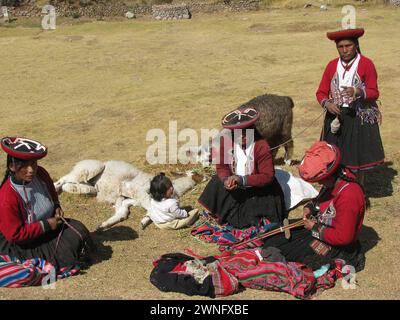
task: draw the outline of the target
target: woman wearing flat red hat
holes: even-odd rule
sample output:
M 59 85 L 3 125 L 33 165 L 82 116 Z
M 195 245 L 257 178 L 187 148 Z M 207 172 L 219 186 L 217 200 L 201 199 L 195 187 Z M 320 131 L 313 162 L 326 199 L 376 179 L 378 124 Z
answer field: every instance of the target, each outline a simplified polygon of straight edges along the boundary
M 5 255 L 22 260 L 34 258 L 41 258 L 50 262 L 59 270 L 75 270 L 79 268 L 80 262 L 86 255 L 84 251 L 91 248 L 92 244 L 89 232 L 83 224 L 78 221 L 70 219 L 65 220 L 53 182 L 46 170 L 38 165 L 37 161 L 47 155 L 47 148 L 38 142 L 33 140 L 15 137 L 1 138 L 1 147 L 7 154 L 7 166 L 5 176 L 0 187 L 0 255 Z
M 335 32 L 329 32 L 326 37 L 335 42 L 339 57 L 329 62 L 326 68 L 316 94 L 317 100 L 327 111 L 320 139 L 338 146 L 342 155 L 341 163 L 356 173 L 359 182 L 363 184 L 364 180 L 364 171 L 384 162 L 384 151 L 380 135 L 378 124 L 381 120 L 381 115 L 376 102 L 379 96 L 377 80 L 377 73 L 373 62 L 361 53 L 358 39 L 364 34 L 364 29 L 348 29 Z
M 273 252 L 275 261 L 300 262 L 305 264 L 314 270 L 319 268 L 323 265 L 331 263 L 335 259 L 344 259 L 346 263 L 355 267 L 356 271 L 363 269 L 365 260 L 358 237 L 362 227 L 365 209 L 365 196 L 362 188 L 357 182 L 351 171 L 341 165 L 341 156 L 338 148 L 323 141 L 318 141 L 306 153 L 299 167 L 299 175 L 307 182 L 317 182 L 323 186 L 318 196 L 304 207 L 303 216 L 305 229 L 292 230 L 290 240 L 286 239 L 282 233 L 265 240 L 262 254 L 267 260 Z
M 221 137 L 219 148 L 219 154 L 212 160 L 217 162 L 216 167 L 217 175 L 213 177 L 204 190 L 198 202 L 212 214 L 218 217 L 220 224 L 228 223 L 235 228 L 244 228 L 258 225 L 262 218 L 266 218 L 271 222 L 282 222 L 287 215 L 285 208 L 283 193 L 280 186 L 275 177 L 272 155 L 268 143 L 260 137 L 253 125 L 259 117 L 259 113 L 253 108 L 242 107 L 225 115 L 222 121 L 223 128 L 230 129 L 227 134 Z

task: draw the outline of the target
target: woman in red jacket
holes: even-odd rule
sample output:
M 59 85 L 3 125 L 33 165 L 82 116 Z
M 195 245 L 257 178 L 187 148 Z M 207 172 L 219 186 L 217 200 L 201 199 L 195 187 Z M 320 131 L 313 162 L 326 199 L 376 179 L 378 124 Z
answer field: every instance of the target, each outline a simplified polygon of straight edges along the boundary
M 343 259 L 348 264 L 354 266 L 357 272 L 363 268 L 365 260 L 358 237 L 362 227 L 365 209 L 365 197 L 362 187 L 356 182 L 355 177 L 349 170 L 340 165 L 340 152 L 338 148 L 323 141 L 318 141 L 307 152 L 299 167 L 300 177 L 309 182 L 317 182 L 323 186 L 318 196 L 303 208 L 304 229 L 292 230 L 290 241 L 282 234 L 266 239 L 264 244 L 263 255 L 268 261 L 269 255 L 282 262 L 286 261 L 301 262 L 316 270 L 324 264 L 328 264 L 334 259 Z
M 260 137 L 253 125 L 259 117 L 259 113 L 253 108 L 241 108 L 226 115 L 223 119 L 222 124 L 224 128 L 230 129 L 230 133 L 221 137 L 219 149 L 219 153 L 212 161 L 218 160 L 216 166 L 217 175 L 213 177 L 206 187 L 199 199 L 199 203 L 203 206 L 212 214 L 218 217 L 220 224 L 227 223 L 236 228 L 243 228 L 258 225 L 262 218 L 266 218 L 271 222 L 282 222 L 287 215 L 285 208 L 283 193 L 279 184 L 275 177 L 273 161 L 268 143 Z
M 0 255 L 5 255 L 22 260 L 34 258 L 41 258 L 50 262 L 58 269 L 79 267 L 79 261 L 85 257 L 84 251 L 93 245 L 92 244 L 89 232 L 83 224 L 75 220 L 63 218 L 64 214 L 62 209 L 52 180 L 45 169 L 37 165 L 37 161 L 47 155 L 47 148 L 38 142 L 24 138 L 6 137 L 1 140 L 1 146 L 7 154 L 7 169 L 0 188 Z
M 325 70 L 316 95 L 318 101 L 327 111 L 322 132 L 321 139 L 338 146 L 342 155 L 342 164 L 355 172 L 360 183 L 363 184 L 365 170 L 384 162 L 384 151 L 380 135 L 378 124 L 381 120 L 381 115 L 376 102 L 379 96 L 377 81 L 377 73 L 373 62 L 361 53 L 358 38 L 364 34 L 364 29 L 350 29 L 326 34 L 328 38 L 336 42 L 339 57 L 329 62 Z

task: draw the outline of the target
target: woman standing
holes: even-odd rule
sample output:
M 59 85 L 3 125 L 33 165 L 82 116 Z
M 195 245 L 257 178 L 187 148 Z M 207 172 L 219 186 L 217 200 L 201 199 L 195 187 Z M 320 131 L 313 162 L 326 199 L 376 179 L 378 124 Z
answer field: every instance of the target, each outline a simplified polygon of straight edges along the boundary
M 221 224 L 228 223 L 236 228 L 244 228 L 258 225 L 262 218 L 266 218 L 271 222 L 281 223 L 287 216 L 285 208 L 283 193 L 279 184 L 275 177 L 275 173 L 272 156 L 268 143 L 260 137 L 253 125 L 259 117 L 259 113 L 254 108 L 242 108 L 231 112 L 224 117 L 222 121 L 223 128 L 230 129 L 229 134 L 222 136 L 220 142 L 219 153 L 216 157 L 217 161 L 216 167 L 217 175 L 213 177 L 204 190 L 198 202 L 211 213 L 216 216 Z
M 42 258 L 52 263 L 57 270 L 79 268 L 81 260 L 88 254 L 88 249 L 92 249 L 92 242 L 87 228 L 79 221 L 64 218 L 64 213 L 59 203 L 58 197 L 52 180 L 46 170 L 38 165 L 37 161 L 47 155 L 47 148 L 38 142 L 24 138 L 6 137 L 1 140 L 1 146 L 7 154 L 7 169 L 0 188 L 0 255 L 5 255 L 22 260 L 34 258 Z
M 339 147 L 342 157 L 341 163 L 356 173 L 359 182 L 363 185 L 364 179 L 363 170 L 369 169 L 384 162 L 384 151 L 378 125 L 381 121 L 381 114 L 376 103 L 379 96 L 377 81 L 377 73 L 373 62 L 362 54 L 360 48 L 358 40 L 364 33 L 364 29 L 349 29 L 340 31 L 327 33 L 327 37 L 335 42 L 339 57 L 329 62 L 326 68 L 316 94 L 317 99 L 321 106 L 327 110 L 322 132 L 321 139 Z

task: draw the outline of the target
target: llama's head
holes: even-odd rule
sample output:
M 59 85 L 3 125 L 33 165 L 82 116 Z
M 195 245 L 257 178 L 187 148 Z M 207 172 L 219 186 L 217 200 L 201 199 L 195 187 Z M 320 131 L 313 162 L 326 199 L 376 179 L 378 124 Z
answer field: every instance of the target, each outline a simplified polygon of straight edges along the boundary
M 186 155 L 190 163 L 198 163 L 202 165 L 203 167 L 207 167 L 210 166 L 212 161 L 211 156 L 211 145 L 204 145 L 202 146 L 198 146 L 188 147 L 187 152 L 186 150 Z

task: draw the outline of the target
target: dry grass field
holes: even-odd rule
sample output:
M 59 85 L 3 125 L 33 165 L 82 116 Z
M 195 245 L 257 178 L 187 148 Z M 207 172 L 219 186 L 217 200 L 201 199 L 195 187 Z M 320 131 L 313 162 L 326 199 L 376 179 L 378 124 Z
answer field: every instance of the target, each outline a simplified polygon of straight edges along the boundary
M 123 160 L 155 173 L 162 170 L 168 173 L 181 170 L 183 166 L 149 166 L 145 160 L 146 148 L 153 143 L 145 141 L 148 129 L 159 128 L 168 131 L 168 120 L 177 120 L 178 129 L 192 128 L 199 132 L 201 128 L 218 128 L 221 115 L 249 99 L 266 92 L 292 96 L 295 102 L 294 115 L 295 159 L 299 160 L 307 147 L 319 137 L 322 118 L 314 120 L 322 113 L 314 94 L 327 62 L 337 56 L 335 45 L 325 38 L 325 32 L 341 28 L 341 8 L 332 8 L 326 12 L 301 8 L 294 10 L 270 10 L 242 13 L 200 14 L 187 21 L 161 22 L 148 19 L 97 21 L 58 19 L 57 30 L 45 32 L 40 29 L 40 20 L 20 19 L 0 28 L 0 136 L 19 135 L 36 139 L 49 146 L 49 155 L 41 162 L 55 179 L 67 173 L 76 161 L 84 159 Z M 362 52 L 374 60 L 379 74 L 383 119 L 381 131 L 387 158 L 385 165 L 370 173 L 367 179 L 371 207 L 367 212 L 361 237 L 367 258 L 365 270 L 357 274 L 358 285 L 355 290 L 344 290 L 339 283 L 332 289 L 319 294 L 315 299 L 398 299 L 400 230 L 399 180 L 400 150 L 398 141 L 400 116 L 396 98 L 400 84 L 400 39 L 396 30 L 400 30 L 400 10 L 391 8 L 366 6 L 357 8 L 357 25 L 367 30 L 360 42 Z M 107 204 L 98 203 L 92 198 L 62 194 L 61 199 L 66 215 L 80 220 L 87 225 L 99 247 L 101 261 L 80 275 L 57 282 L 55 291 L 40 288 L 0 289 L 0 299 L 192 299 L 180 294 L 159 292 L 149 281 L 153 260 L 164 253 L 180 252 L 189 247 L 201 254 L 216 254 L 216 247 L 191 238 L 188 229 L 179 231 L 160 231 L 152 225 L 143 232 L 137 227 L 144 211 L 134 208 L 128 220 L 105 232 L 94 232 L 96 226 L 110 215 L 113 209 Z M 290 295 L 246 289 L 228 299 L 293 299 Z M 182 204 L 198 206 L 196 200 L 206 184 L 201 184 L 182 198 Z M 301 212 L 297 209 L 289 215 L 294 218 Z M 0 157 L 0 163 L 5 163 L 4 152 Z

